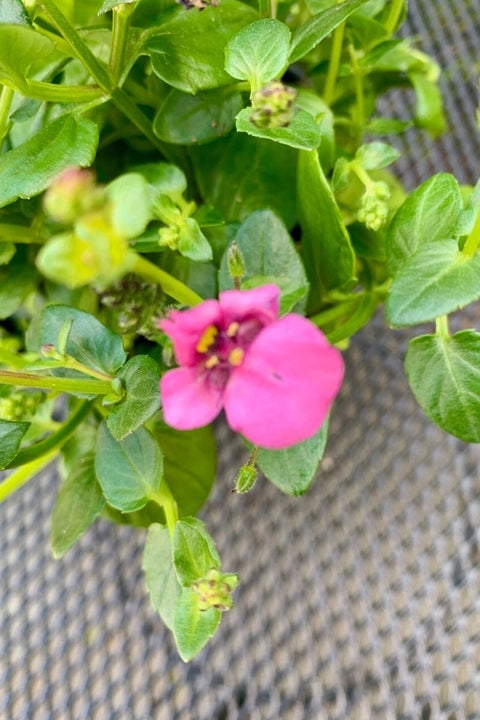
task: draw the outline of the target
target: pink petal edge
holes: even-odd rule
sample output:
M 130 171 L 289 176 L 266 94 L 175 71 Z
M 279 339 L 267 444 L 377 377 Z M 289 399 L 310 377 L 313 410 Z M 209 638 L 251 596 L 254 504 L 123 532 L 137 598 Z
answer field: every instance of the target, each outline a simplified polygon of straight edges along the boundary
M 221 410 L 223 402 L 223 392 L 207 385 L 204 376 L 200 376 L 195 369 L 182 367 L 168 371 L 160 380 L 160 389 L 162 401 L 164 419 L 167 424 L 179 430 L 187 430 L 205 426 L 215 419 Z

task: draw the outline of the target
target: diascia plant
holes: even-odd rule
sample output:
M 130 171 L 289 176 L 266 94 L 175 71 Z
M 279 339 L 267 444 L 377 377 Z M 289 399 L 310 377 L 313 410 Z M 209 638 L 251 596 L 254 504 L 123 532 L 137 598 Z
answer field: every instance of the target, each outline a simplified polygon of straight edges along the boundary
M 429 418 L 465 441 L 480 442 L 480 336 L 474 329 L 449 335 L 447 315 L 480 297 L 480 188 L 461 188 L 451 174 L 436 174 L 408 196 L 389 169 L 400 153 L 386 140 L 414 125 L 437 136 L 445 128 L 436 64 L 409 39 L 394 36 L 406 14 L 406 0 L 243 0 L 0 0 L 0 469 L 6 470 L 0 491 L 2 501 L 55 459 L 63 479 L 52 514 L 51 540 L 54 556 L 62 557 L 98 516 L 148 529 L 143 565 L 152 604 L 173 634 L 181 657 L 187 661 L 201 650 L 231 605 L 238 576 L 222 567 L 215 544 L 197 515 L 215 481 L 216 451 L 211 423 L 223 410 L 229 426 L 245 439 L 245 464 L 231 484 L 244 493 L 254 485 L 258 470 L 284 492 L 299 496 L 308 489 L 326 446 L 329 414 L 343 377 L 342 349 L 384 301 L 388 323 L 396 328 L 434 321 L 436 331 L 413 339 L 405 364 L 412 390 Z M 380 117 L 376 100 L 393 87 L 410 88 L 416 97 L 416 117 Z

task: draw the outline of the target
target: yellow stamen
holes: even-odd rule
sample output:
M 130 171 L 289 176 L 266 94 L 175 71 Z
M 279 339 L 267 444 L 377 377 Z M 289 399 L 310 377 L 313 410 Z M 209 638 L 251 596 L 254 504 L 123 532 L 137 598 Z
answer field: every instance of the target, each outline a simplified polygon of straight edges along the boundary
M 206 328 L 201 337 L 195 349 L 200 353 L 206 353 L 213 344 L 218 333 L 218 329 L 215 325 L 211 325 Z
M 219 359 L 217 356 L 213 355 L 209 357 L 205 363 L 205 368 L 209 369 L 213 367 L 219 363 Z
M 234 366 L 238 366 L 242 363 L 244 355 L 244 351 L 240 348 L 235 348 L 229 353 L 228 360 L 230 364 Z
M 232 322 L 227 329 L 226 333 L 228 337 L 234 337 L 236 334 L 239 328 L 239 323 L 237 322 Z

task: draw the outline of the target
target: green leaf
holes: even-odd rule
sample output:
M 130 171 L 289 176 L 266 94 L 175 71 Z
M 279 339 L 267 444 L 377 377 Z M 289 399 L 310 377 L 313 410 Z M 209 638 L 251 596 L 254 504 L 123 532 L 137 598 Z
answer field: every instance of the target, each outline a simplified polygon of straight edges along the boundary
M 187 517 L 176 522 L 173 538 L 173 556 L 175 569 L 179 583 L 186 588 L 196 580 L 205 577 L 210 568 L 220 569 L 220 559 L 213 540 L 207 532 L 204 523 L 197 518 Z
M 121 338 L 109 330 L 92 315 L 77 309 L 64 305 L 49 305 L 42 311 L 40 323 L 40 346 L 47 344 L 56 345 L 62 328 L 67 321 L 73 321 L 71 330 L 66 347 L 67 353 L 75 359 L 90 368 L 108 374 L 115 374 L 125 362 L 126 356 Z M 65 369 L 54 372 L 64 377 L 85 377 L 74 370 Z
M 290 30 L 285 24 L 275 19 L 268 18 L 258 20 L 248 25 L 231 39 L 225 50 L 225 69 L 234 78 L 249 81 L 253 90 L 258 89 L 268 82 L 281 76 L 287 65 L 290 46 Z
M 355 267 L 355 258 L 347 230 L 344 225 L 340 211 L 320 165 L 317 152 L 302 151 L 299 155 L 297 190 L 298 208 L 302 230 L 302 253 L 310 284 L 310 306 L 316 308 L 324 291 L 343 286 L 353 278 Z
M 312 438 L 282 450 L 271 450 L 260 448 L 257 459 L 257 464 L 267 478 L 282 491 L 288 495 L 297 496 L 304 494 L 308 489 L 317 471 L 320 462 L 323 456 L 327 441 L 329 421 L 327 419 L 318 432 Z
M 397 149 L 385 143 L 377 141 L 362 145 L 358 149 L 355 156 L 356 161 L 366 170 L 374 170 L 386 167 L 396 161 L 402 155 Z
M 387 267 L 391 275 L 395 275 L 419 247 L 452 237 L 457 220 L 462 209 L 462 201 L 458 183 L 451 174 L 441 173 L 432 177 L 411 193 L 395 215 L 386 236 Z
M 57 496 L 52 515 L 50 536 L 53 555 L 57 558 L 63 556 L 93 522 L 100 513 L 105 504 L 105 499 L 96 478 L 95 469 L 95 459 L 93 454 L 88 454 L 80 459 L 77 466 L 63 483 Z
M 98 16 L 113 9 L 117 6 L 124 4 L 130 4 L 138 2 L 138 0 L 105 0 L 101 8 L 98 12 Z
M 111 204 L 110 215 L 113 228 L 121 237 L 133 238 L 143 233 L 153 216 L 152 209 L 151 193 L 146 179 L 139 172 L 132 172 L 120 176 L 106 187 L 106 195 Z
M 36 273 L 34 268 L 30 265 L 22 262 L 21 258 L 16 258 L 9 265 L 0 268 L 0 319 L 6 319 L 15 313 L 20 307 L 26 298 L 34 291 L 35 287 Z
M 10 242 L 0 242 L 0 265 L 4 265 L 8 264 L 15 254 L 16 248 L 14 244 Z M 0 228 L 0 235 L 1 233 L 1 226 Z
M 415 124 L 419 127 L 428 130 L 433 137 L 437 137 L 447 130 L 447 125 L 443 107 L 442 97 L 437 83 L 429 79 L 425 74 L 419 73 L 410 73 L 409 76 L 414 88 L 416 96 L 416 103 Z
M 186 663 L 196 656 L 216 631 L 221 619 L 221 612 L 213 608 L 201 612 L 198 607 L 199 601 L 198 595 L 187 587 L 182 592 L 176 607 L 174 622 L 174 636 L 180 656 Z
M 243 27 L 257 18 L 256 12 L 237 0 L 223 0 L 217 7 L 208 7 L 201 12 L 185 12 L 178 15 L 172 20 L 147 32 L 142 51 L 150 55 L 154 72 L 168 84 L 184 92 L 195 93 L 200 90 L 213 88 L 231 83 L 233 79 L 224 71 L 224 52 L 226 44 Z
M 97 477 L 107 501 L 111 506 L 123 512 L 131 512 L 144 507 L 153 494 L 158 490 L 163 474 L 163 457 L 157 442 L 145 428 L 139 428 L 121 441 L 116 440 L 110 432 L 104 421 L 99 427 L 96 460 L 96 469 Z
M 61 171 L 69 167 L 76 166 L 87 167 L 93 162 L 98 142 L 98 128 L 91 120 L 71 114 L 61 116 L 46 126 L 26 142 L 2 155 L 0 166 L 0 208 L 19 198 L 29 198 L 42 192 Z
M 271 210 L 258 210 L 250 215 L 248 219 L 242 224 L 234 238 L 243 257 L 245 266 L 245 273 L 244 280 L 249 280 L 258 276 L 279 278 L 287 283 L 288 295 L 298 290 L 303 300 L 299 300 L 294 308 L 298 312 L 302 312 L 305 307 L 305 298 L 308 288 L 308 283 L 304 268 L 293 242 L 282 221 Z M 219 274 L 219 282 L 221 290 L 233 288 L 233 282 L 228 272 L 227 249 L 223 256 Z
M 30 422 L 16 422 L 4 420 L 0 420 L 0 470 L 6 468 L 11 461 L 15 458 L 20 448 L 20 443 L 30 426 Z
M 168 196 L 174 203 L 180 199 L 187 188 L 187 180 L 185 175 L 181 169 L 173 165 L 161 162 L 138 165 L 134 167 L 133 171 L 142 175 L 148 183 L 150 189 L 152 201 L 157 203 L 162 195 Z
M 202 232 L 197 222 L 192 218 L 186 218 L 180 228 L 179 232 L 178 249 L 181 254 L 188 258 L 197 262 L 212 260 L 212 250 L 208 241 Z
M 26 23 L 7 25 L 0 22 L 0 82 L 27 95 L 27 87 L 26 78 L 35 74 L 37 70 L 52 57 L 56 50 L 55 43 L 47 37 L 36 31 Z
M 405 361 L 405 367 L 411 388 L 418 402 L 429 419 L 451 434 L 467 442 L 480 442 L 480 334 L 473 330 L 466 330 L 447 337 L 440 335 L 423 335 L 410 341 Z
M 296 181 L 297 152 L 289 147 L 250 137 L 242 133 L 234 133 L 229 138 L 217 141 L 205 147 L 195 147 L 191 149 L 197 181 L 203 198 L 229 221 L 243 220 L 255 210 L 268 207 L 283 219 L 287 227 L 292 227 L 296 219 L 296 205 L 295 194 L 292 190 Z
M 173 631 L 176 606 L 181 593 L 181 588 L 176 577 L 173 561 L 173 552 L 172 543 L 168 529 L 154 522 L 149 528 L 143 558 L 142 566 L 146 576 L 146 583 L 152 605 L 167 627 Z
M 234 126 L 236 116 L 242 107 L 243 101 L 240 93 L 234 91 L 230 88 L 209 90 L 192 95 L 173 89 L 169 94 L 155 117 L 153 128 L 156 135 L 165 142 L 176 144 L 185 144 L 208 143 L 220 137 L 227 135 Z
M 314 117 L 318 124 L 321 138 L 318 151 L 320 162 L 325 173 L 329 173 L 334 164 L 335 156 L 335 143 L 334 116 L 328 105 L 313 91 L 301 88 L 297 88 L 297 97 L 294 104 Z
M 320 129 L 314 117 L 307 112 L 301 110 L 297 110 L 292 117 L 292 119 L 288 126 L 276 128 L 262 128 L 252 123 L 251 119 L 254 109 L 250 107 L 242 110 L 238 115 L 236 121 L 236 127 L 239 132 L 244 132 L 252 136 L 271 140 L 297 149 L 312 150 L 319 146 L 322 138 Z
M 158 411 L 161 407 L 159 384 L 161 373 L 158 364 L 150 357 L 146 355 L 137 355 L 129 360 L 121 370 L 118 376 L 122 381 L 125 391 L 125 397 L 121 402 L 107 417 L 107 424 L 112 434 L 117 440 L 121 440 L 135 430 Z
M 179 516 L 195 515 L 204 504 L 211 490 L 216 476 L 217 454 L 215 439 L 212 427 L 208 426 L 194 430 L 184 431 L 179 431 L 157 421 L 154 426 L 152 431 L 160 446 L 164 456 L 164 478 L 177 503 Z
M 2 0 L 0 7 L 0 24 L 22 25 L 27 27 L 31 27 L 31 22 L 29 17 L 21 0 Z
M 480 253 L 470 258 L 459 251 L 457 240 L 447 240 L 422 246 L 404 264 L 394 280 L 386 306 L 387 321 L 397 327 L 412 325 L 433 320 L 438 317 L 448 314 L 471 303 L 480 297 Z
M 356 10 L 368 0 L 344 0 L 344 2 L 329 8 L 315 15 L 308 20 L 293 32 L 290 56 L 290 63 L 294 63 L 304 56 L 314 48 L 339 25 L 343 22 Z

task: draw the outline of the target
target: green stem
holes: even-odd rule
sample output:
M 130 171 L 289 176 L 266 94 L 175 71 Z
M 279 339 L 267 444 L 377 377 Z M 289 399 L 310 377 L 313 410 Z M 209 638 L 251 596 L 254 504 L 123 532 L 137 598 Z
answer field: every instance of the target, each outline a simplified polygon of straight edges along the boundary
M 109 73 L 114 86 L 117 86 L 123 70 L 125 52 L 130 25 L 131 14 L 135 8 L 135 4 L 124 4 L 113 7 L 112 30 L 112 41 L 108 66 Z
M 0 346 L 0 363 L 4 364 L 17 369 L 21 369 L 30 363 L 19 354 L 11 351 L 7 349 Z
M 331 105 L 334 97 L 335 88 L 342 52 L 345 29 L 345 22 L 344 22 L 336 28 L 333 35 L 332 47 L 326 80 L 324 88 L 323 97 L 327 105 Z
M 0 503 L 35 476 L 56 458 L 60 451 L 57 449 L 29 463 L 25 464 L 7 477 L 0 485 Z
M 29 227 L 14 224 L 2 223 L 0 226 L 0 242 L 9 242 L 25 244 L 41 244 L 44 240 L 40 235 Z
M 358 62 L 354 47 L 350 44 L 348 48 L 354 80 L 355 93 L 356 97 L 356 122 L 359 130 L 360 142 L 365 122 L 365 107 L 363 81 L 363 75 L 362 70 Z
M 14 90 L 6 86 L 3 86 L 0 96 L 0 151 L 9 129 L 9 115 L 14 95 Z
M 39 389 L 54 390 L 61 392 L 80 393 L 90 395 L 107 395 L 112 393 L 112 383 L 108 381 L 66 378 L 47 376 L 38 376 L 31 373 L 13 372 L 0 370 L 0 385 L 4 384 L 23 387 L 30 387 Z
M 436 318 L 435 323 L 436 329 L 436 335 L 437 335 L 443 338 L 449 338 L 450 336 L 448 324 L 448 315 L 444 315 Z
M 171 536 L 173 536 L 174 529 L 178 519 L 178 509 L 177 504 L 171 492 L 164 480 L 160 485 L 159 491 L 153 491 L 150 495 L 150 499 L 159 505 L 164 511 L 166 519 L 167 527 Z
M 14 468 L 36 460 L 44 456 L 51 451 L 56 450 L 63 446 L 86 417 L 91 409 L 93 401 L 87 400 L 79 403 L 65 422 L 58 429 L 45 439 L 38 442 L 20 451 L 7 468 Z
M 271 13 L 272 13 L 271 0 L 258 0 L 259 16 L 262 18 L 268 18 L 272 16 Z
M 374 181 L 373 181 L 365 170 L 358 162 L 352 161 L 350 164 L 350 169 L 355 173 L 358 178 L 367 189 L 373 185 L 374 185 Z
M 462 251 L 465 256 L 469 257 L 473 257 L 476 253 L 478 249 L 480 242 L 480 211 L 477 216 L 472 230 L 466 240 Z
M 399 19 L 404 6 L 404 0 L 392 0 L 389 15 L 387 19 L 385 24 L 385 28 L 389 36 L 393 35 L 394 32 L 398 24 Z
M 186 285 L 168 273 L 156 266 L 141 255 L 137 255 L 132 271 L 147 280 L 161 286 L 162 290 L 167 294 L 184 305 L 191 306 L 201 303 L 203 299 Z
M 61 85 L 26 79 L 26 90 L 25 95 L 31 98 L 49 102 L 68 103 L 81 103 L 95 101 L 99 100 L 103 95 L 102 91 L 98 88 L 92 85 L 76 86 Z
M 102 381 L 107 381 L 111 383 L 114 377 L 106 373 L 101 372 L 91 368 L 77 361 L 72 357 L 68 355 L 62 359 L 63 365 L 66 368 L 77 370 L 82 373 Z

